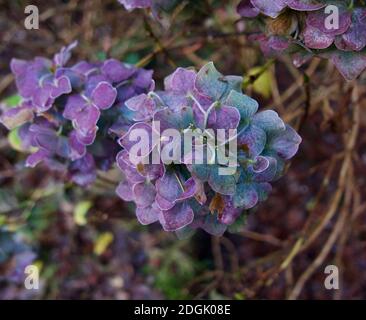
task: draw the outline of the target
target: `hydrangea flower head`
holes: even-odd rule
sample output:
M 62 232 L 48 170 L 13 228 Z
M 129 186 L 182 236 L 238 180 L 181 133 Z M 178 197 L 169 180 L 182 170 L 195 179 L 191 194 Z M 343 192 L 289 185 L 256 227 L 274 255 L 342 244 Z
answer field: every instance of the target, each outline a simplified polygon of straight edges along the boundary
M 164 80 L 164 91 L 156 91 L 134 97 L 127 101 L 126 105 L 132 113 L 133 123 L 119 141 L 123 149 L 117 156 L 117 164 L 126 177 L 117 188 L 117 194 L 126 201 L 135 201 L 137 219 L 143 224 L 149 224 L 158 221 L 166 231 L 174 231 L 181 232 L 201 228 L 212 234 L 221 234 L 243 215 L 244 210 L 251 209 L 266 198 L 271 189 L 270 182 L 280 177 L 283 172 L 285 162 L 295 155 L 301 141 L 300 136 L 289 126 L 282 121 L 276 112 L 268 110 L 258 112 L 258 102 L 241 92 L 242 77 L 225 76 L 218 72 L 211 61 L 197 72 L 190 69 L 179 68 Z M 167 150 L 182 149 L 178 156 L 169 163 L 162 161 L 152 164 L 148 161 L 132 161 L 132 154 L 136 146 L 136 129 L 145 131 L 148 142 L 144 152 L 140 152 L 140 159 L 151 160 L 158 145 L 160 156 L 164 154 L 165 147 L 169 146 Z M 230 168 L 210 155 L 221 152 L 225 153 L 226 148 L 234 138 L 237 142 L 236 151 L 237 162 L 231 174 L 222 174 L 222 169 Z M 199 135 L 205 135 L 202 139 L 203 143 L 195 142 L 192 149 L 185 150 L 180 137 L 175 141 L 167 132 L 171 129 L 184 134 L 189 129 Z M 212 146 L 206 141 L 208 135 L 220 136 L 220 132 L 224 132 L 223 138 L 218 139 L 213 152 L 204 152 L 205 158 L 203 162 L 196 162 L 196 152 L 200 147 L 206 151 Z M 159 128 L 159 144 L 152 138 Z M 230 136 L 230 132 L 234 132 L 235 136 Z
M 366 67 L 366 9 L 360 1 L 316 0 L 277 0 L 273 1 L 255 0 L 242 0 L 238 6 L 238 13 L 242 16 L 248 18 L 259 18 L 264 17 L 264 34 L 253 38 L 259 40 L 263 51 L 268 54 L 280 54 L 285 51 L 295 55 L 294 64 L 299 65 L 315 55 L 331 60 L 346 79 L 350 80 L 358 77 Z
M 75 43 L 63 48 L 54 56 L 53 60 L 39 57 L 29 61 L 15 59 L 11 60 L 11 69 L 15 77 L 18 93 L 22 99 L 19 106 L 10 109 L 6 108 L 0 117 L 0 121 L 10 130 L 16 128 L 24 149 L 31 152 L 26 161 L 26 166 L 33 167 L 42 161 L 52 169 L 65 173 L 71 180 L 81 185 L 88 185 L 96 179 L 96 169 L 107 170 L 113 163 L 117 151 L 116 144 L 110 137 L 111 129 L 120 122 L 123 115 L 124 102 L 136 94 L 140 94 L 151 89 L 154 84 L 152 80 L 152 72 L 122 63 L 114 59 L 110 59 L 103 62 L 93 63 L 81 61 L 71 66 L 66 66 L 71 54 L 71 50 L 77 45 Z

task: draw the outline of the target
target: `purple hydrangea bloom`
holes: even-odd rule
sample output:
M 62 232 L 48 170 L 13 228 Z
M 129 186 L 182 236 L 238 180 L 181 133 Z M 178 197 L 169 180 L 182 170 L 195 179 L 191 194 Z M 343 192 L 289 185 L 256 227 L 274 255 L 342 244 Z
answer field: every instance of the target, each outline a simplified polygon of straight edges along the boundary
M 26 166 L 33 167 L 42 162 L 52 169 L 62 172 L 67 177 L 79 185 L 88 185 L 96 179 L 96 169 L 108 170 L 114 162 L 118 148 L 113 139 L 113 129 L 118 131 L 123 130 L 124 123 L 129 123 L 128 116 L 124 114 L 125 107 L 124 103 L 127 99 L 153 89 L 152 72 L 122 63 L 114 59 L 110 59 L 103 62 L 93 63 L 82 61 L 69 67 L 66 65 L 71 55 L 71 51 L 77 44 L 73 43 L 56 54 L 52 60 L 38 57 L 31 61 L 26 61 L 15 59 L 11 60 L 11 68 L 15 78 L 19 94 L 22 99 L 18 107 L 4 109 L 0 121 L 10 130 L 17 128 L 23 149 L 31 152 L 26 161 Z
M 127 108 L 131 111 L 134 122 L 122 136 L 119 141 L 124 150 L 117 155 L 118 166 L 124 174 L 124 179 L 117 188 L 117 193 L 123 200 L 135 202 L 137 219 L 143 224 L 159 222 L 166 231 L 181 232 L 201 228 L 212 234 L 221 234 L 242 216 L 244 210 L 251 209 L 266 198 L 271 189 L 270 182 L 280 177 L 283 172 L 285 162 L 295 155 L 301 141 L 300 136 L 280 119 L 276 112 L 269 110 L 258 112 L 258 103 L 241 92 L 242 77 L 224 76 L 216 70 L 212 62 L 202 67 L 198 72 L 190 69 L 179 68 L 165 79 L 163 91 L 151 92 L 134 97 L 126 102 Z M 226 166 L 216 160 L 208 161 L 208 153 L 204 153 L 206 160 L 200 163 L 191 160 L 196 158 L 195 148 L 209 148 L 209 143 L 193 144 L 193 151 L 185 150 L 169 164 L 162 161 L 156 165 L 144 160 L 151 159 L 158 144 L 153 138 L 159 121 L 159 135 L 160 152 L 164 155 L 164 146 L 169 145 L 179 149 L 181 144 L 172 141 L 164 129 L 175 129 L 179 132 L 186 132 L 189 128 L 196 132 L 212 132 L 216 135 L 221 129 L 226 133 L 233 129 L 236 133 L 234 137 L 237 141 L 237 164 L 232 174 L 222 175 L 219 171 Z M 135 129 L 144 130 L 147 138 L 144 143 L 148 143 L 143 150 L 139 151 L 141 162 L 131 161 L 136 144 Z M 226 137 L 221 145 L 227 146 L 229 141 Z
M 359 76 L 366 67 L 366 56 L 365 52 L 366 42 L 366 9 L 359 1 L 319 0 L 277 0 L 273 1 L 253 0 L 242 0 L 237 9 L 241 17 L 254 18 L 261 15 L 268 18 L 264 20 L 264 35 L 251 37 L 259 41 L 264 54 L 273 55 L 287 53 L 294 55 L 294 62 L 297 66 L 306 61 L 312 56 L 317 55 L 331 60 L 346 79 L 351 80 Z M 348 64 L 351 59 L 356 60 L 355 64 Z M 307 59 L 298 59 L 300 56 L 307 56 Z M 337 8 L 337 13 L 332 9 Z

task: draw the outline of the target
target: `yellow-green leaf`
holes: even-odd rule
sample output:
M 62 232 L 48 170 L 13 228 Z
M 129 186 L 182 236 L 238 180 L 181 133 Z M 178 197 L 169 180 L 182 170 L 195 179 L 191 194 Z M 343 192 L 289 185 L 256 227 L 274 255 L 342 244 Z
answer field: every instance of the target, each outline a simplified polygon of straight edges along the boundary
M 253 86 L 253 90 L 257 93 L 261 95 L 265 98 L 269 98 L 271 96 L 272 92 L 272 79 L 271 70 L 267 69 L 261 73 L 258 78 L 254 81 Z M 251 69 L 249 73 L 249 75 L 254 74 L 254 75 L 259 72 L 260 72 L 261 67 L 256 67 L 252 69 Z
M 74 220 L 76 224 L 82 226 L 86 224 L 87 223 L 86 216 L 88 212 L 92 205 L 92 202 L 90 201 L 81 201 L 75 206 L 74 211 Z
M 112 242 L 114 237 L 112 233 L 110 232 L 106 232 L 99 235 L 94 245 L 94 253 L 99 256 L 100 254 L 101 256 Z
M 18 106 L 22 99 L 19 95 L 13 95 L 3 100 L 4 103 L 9 107 L 13 107 Z
M 16 128 L 12 130 L 8 133 L 8 141 L 10 145 L 14 150 L 21 152 L 25 150 L 22 148 L 21 140 L 18 133 L 18 128 Z

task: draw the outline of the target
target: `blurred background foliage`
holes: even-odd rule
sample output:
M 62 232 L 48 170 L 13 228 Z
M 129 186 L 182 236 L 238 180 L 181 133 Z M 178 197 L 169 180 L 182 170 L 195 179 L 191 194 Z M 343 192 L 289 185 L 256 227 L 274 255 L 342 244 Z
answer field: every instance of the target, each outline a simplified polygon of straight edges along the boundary
M 366 298 L 366 221 L 365 216 L 366 116 L 365 107 L 366 75 L 353 82 L 345 82 L 330 63 L 316 59 L 297 70 L 286 55 L 271 61 L 264 57 L 256 44 L 248 39 L 245 22 L 236 13 L 237 1 L 183 1 L 170 18 L 171 27 L 164 28 L 141 9 L 128 14 L 116 0 L 52 0 L 46 1 L 0 0 L 0 100 L 10 106 L 17 104 L 18 99 L 9 66 L 11 57 L 30 59 L 37 55 L 50 57 L 64 45 L 78 39 L 79 45 L 72 59 L 102 60 L 111 57 L 154 70 L 157 86 L 161 87 L 164 78 L 178 66 L 200 68 L 206 61 L 214 61 L 221 73 L 243 75 L 245 92 L 261 101 L 261 107 L 271 106 L 288 122 L 299 130 L 304 141 L 286 176 L 274 184 L 274 190 L 268 201 L 250 212 L 246 228 L 217 239 L 200 231 L 190 239 L 180 240 L 156 226 L 140 226 L 134 215 L 134 208 L 116 197 L 114 190 L 119 177 L 117 171 L 100 173 L 96 185 L 87 189 L 64 183 L 60 177 L 41 166 L 31 170 L 24 167 L 25 156 L 16 151 L 19 140 L 16 133 L 0 129 L 0 299 L 154 299 L 158 298 L 175 299 L 199 298 L 218 299 L 275 299 L 292 298 L 315 299 L 341 298 L 354 299 Z M 22 271 L 30 260 L 40 268 L 41 285 L 38 291 L 25 290 L 23 285 L 24 275 Z M 324 266 L 335 263 L 340 269 L 341 289 L 333 292 L 324 288 Z M 24 29 L 24 7 L 29 4 L 38 5 L 40 14 L 40 30 Z

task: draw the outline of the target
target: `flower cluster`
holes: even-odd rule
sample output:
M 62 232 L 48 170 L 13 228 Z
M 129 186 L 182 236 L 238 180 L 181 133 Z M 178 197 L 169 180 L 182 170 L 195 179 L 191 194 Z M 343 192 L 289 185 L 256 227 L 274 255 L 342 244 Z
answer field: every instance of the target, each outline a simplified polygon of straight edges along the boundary
M 117 193 L 123 200 L 135 202 L 137 219 L 144 225 L 159 221 L 166 231 L 188 232 L 197 228 L 201 228 L 212 234 L 220 235 L 231 225 L 240 220 L 244 210 L 252 208 L 259 202 L 265 200 L 271 188 L 270 182 L 280 177 L 284 169 L 285 161 L 293 157 L 297 151 L 301 140 L 300 136 L 280 119 L 277 113 L 271 110 L 257 112 L 259 103 L 241 92 L 242 77 L 224 76 L 215 69 L 213 63 L 208 63 L 197 72 L 190 69 L 179 68 L 164 80 L 165 91 L 157 91 L 139 95 L 126 101 L 126 106 L 132 113 L 132 118 L 135 122 L 119 140 L 123 149 L 117 156 L 117 163 L 126 178 L 118 185 Z M 161 160 L 166 148 L 174 152 L 178 147 L 181 151 L 181 141 L 173 140 L 166 129 L 173 129 L 182 133 L 191 130 L 203 139 L 196 139 L 192 149 L 177 153 L 177 157 L 172 156 L 172 161 L 167 163 Z M 218 161 L 218 157 L 210 157 L 220 151 L 225 153 L 228 146 L 233 139 L 237 140 L 235 156 L 237 160 L 234 171 L 230 174 L 222 174 L 220 170 L 229 169 L 229 165 Z M 204 162 L 194 162 L 198 148 L 208 151 L 210 134 L 218 137 L 220 129 L 225 133 L 219 144 L 215 144 L 215 152 L 205 152 Z M 148 139 L 146 148 L 140 148 L 138 152 L 140 162 L 136 162 L 134 157 L 136 149 L 136 130 L 145 131 Z M 151 161 L 157 148 L 160 156 L 159 161 L 155 162 Z M 159 128 L 160 133 L 158 142 L 152 138 Z M 230 136 L 230 132 L 235 132 L 235 136 Z
M 15 59 L 11 60 L 11 69 L 15 77 L 18 93 L 21 98 L 20 104 L 16 107 L 4 110 L 0 120 L 8 129 L 15 129 L 20 139 L 22 148 L 31 153 L 26 160 L 26 166 L 33 167 L 42 161 L 52 169 L 66 173 L 72 181 L 81 185 L 88 185 L 96 179 L 96 169 L 107 170 L 114 162 L 115 154 L 117 153 L 116 144 L 110 136 L 114 129 L 121 129 L 122 110 L 126 100 L 133 96 L 153 89 L 152 71 L 139 69 L 112 59 L 103 62 L 93 63 L 82 61 L 70 67 L 65 67 L 71 55 L 71 51 L 77 44 L 73 43 L 56 54 L 52 60 L 38 57 L 31 61 L 27 61 Z
M 163 25 L 168 26 L 169 24 L 168 20 L 169 12 L 170 14 L 181 1 L 175 0 L 118 0 L 125 8 L 126 10 L 131 11 L 135 9 L 147 9 L 151 10 L 151 13 L 154 19 L 160 21 Z
M 349 80 L 357 78 L 366 67 L 366 9 L 360 1 L 318 0 L 275 0 L 271 1 L 259 0 L 242 0 L 238 6 L 238 12 L 242 17 L 253 18 L 262 21 L 265 31 L 263 35 L 253 37 L 259 40 L 263 51 L 268 54 L 280 54 L 286 51 L 294 55 L 294 62 L 298 67 L 313 56 L 317 55 L 331 60 L 344 77 Z

